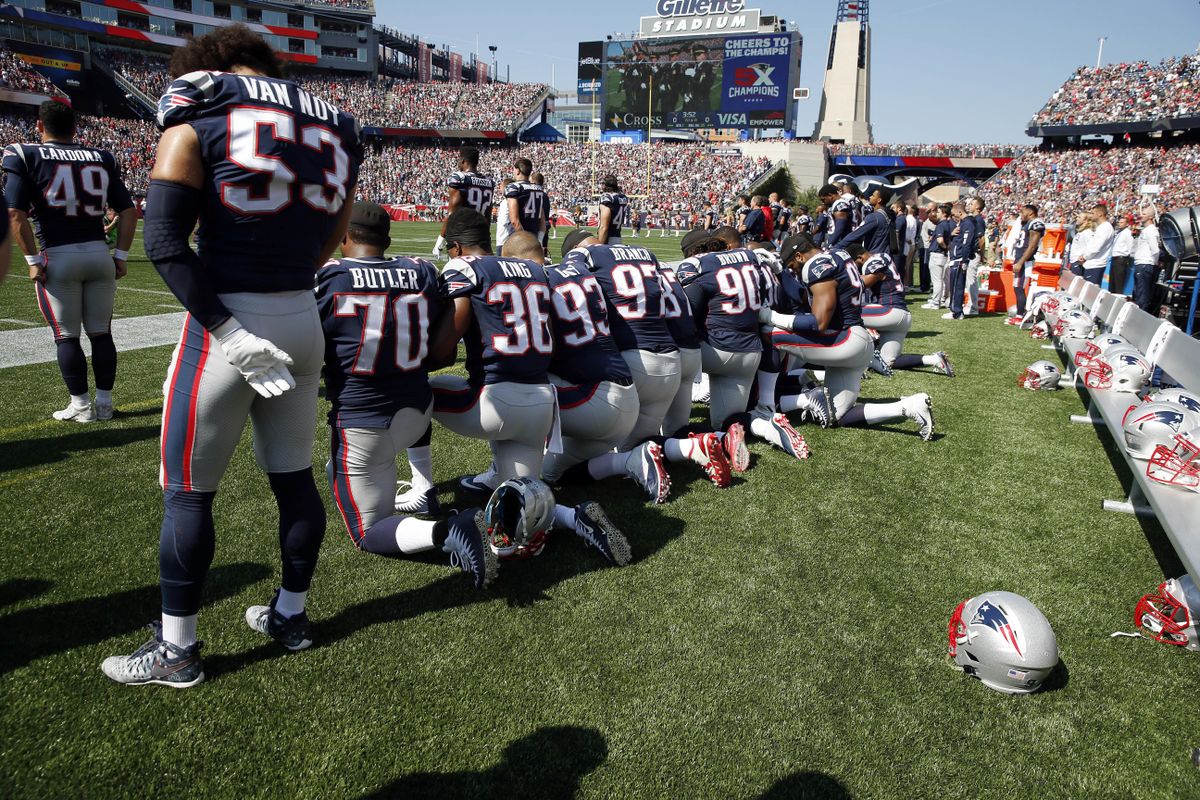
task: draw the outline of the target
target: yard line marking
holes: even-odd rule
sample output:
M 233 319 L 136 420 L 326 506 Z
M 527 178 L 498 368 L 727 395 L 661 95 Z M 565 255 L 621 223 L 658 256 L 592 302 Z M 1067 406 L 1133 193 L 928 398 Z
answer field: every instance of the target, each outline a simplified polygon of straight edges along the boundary
M 174 297 L 175 295 L 169 291 L 144 289 L 133 287 L 122 286 L 118 283 L 118 288 L 123 291 L 137 292 L 142 293 L 166 296 Z
M 112 333 L 119 352 L 140 349 L 177 343 L 185 315 L 183 311 L 123 318 L 113 318 Z M 57 360 L 57 349 L 45 326 L 34 327 L 0 332 L 0 368 L 52 362 Z M 86 354 L 90 354 L 90 341 L 84 337 L 81 342 Z
M 0 323 L 6 323 L 19 325 L 29 327 L 43 327 L 39 323 L 31 322 L 24 320 L 8 318 L 0 318 Z
M 7 480 L 0 481 L 0 488 L 11 486 L 20 483 L 51 475 L 53 470 L 46 468 L 32 471 Z

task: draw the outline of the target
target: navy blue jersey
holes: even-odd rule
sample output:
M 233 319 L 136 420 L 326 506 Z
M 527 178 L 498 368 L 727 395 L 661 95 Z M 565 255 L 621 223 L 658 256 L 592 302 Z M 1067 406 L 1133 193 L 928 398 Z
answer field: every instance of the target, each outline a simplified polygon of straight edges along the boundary
M 611 215 L 607 235 L 609 239 L 621 237 L 622 228 L 628 224 L 629 204 L 627 196 L 621 192 L 606 192 L 600 196 L 599 205 L 608 208 Z
M 772 308 L 782 313 L 798 313 L 810 311 L 807 290 L 796 273 L 790 269 L 784 269 L 778 276 L 779 285 Z
M 495 180 L 489 176 L 485 176 L 473 171 L 456 171 L 449 176 L 446 186 L 461 193 L 463 204 L 490 219 L 490 211 L 495 188 Z
M 716 214 L 714 210 L 710 208 L 703 210 L 701 217 L 704 230 L 713 230 L 716 226 Z
M 595 275 L 604 291 L 608 306 L 608 315 L 613 337 L 619 351 L 639 349 L 654 352 L 672 352 L 678 349 L 667 325 L 667 319 L 676 302 L 667 279 L 655 256 L 646 248 L 628 245 L 591 245 L 571 250 L 564 260 L 564 265 L 576 266 Z
M 831 215 L 822 212 L 812 219 L 808 231 L 816 244 L 822 245 L 830 232 L 830 227 Z
M 429 353 L 429 332 L 445 304 L 439 290 L 436 267 L 427 260 L 403 258 L 347 258 L 331 261 L 317 273 L 316 297 L 325 338 L 325 360 L 324 373 L 327 395 L 332 404 L 328 422 L 335 427 L 387 428 L 396 412 L 403 408 L 425 409 L 433 399 L 424 362 Z
M 907 309 L 907 303 L 905 297 L 905 287 L 893 259 L 886 253 L 879 253 L 871 256 L 863 266 L 861 272 L 863 276 L 881 274 L 883 279 L 873 286 L 866 289 L 868 302 L 891 308 Z
M 778 257 L 774 252 L 761 248 L 752 251 L 758 264 L 760 280 L 759 289 L 761 305 L 770 308 L 775 308 L 780 292 L 780 275 L 784 271 Z
M 805 263 L 801 278 L 805 286 L 810 288 L 819 283 L 830 281 L 836 282 L 837 303 L 828 328 L 832 330 L 845 330 L 851 327 L 862 325 L 861 308 L 863 297 L 862 281 L 856 264 L 846 251 L 836 250 L 815 256 Z
M 528 181 L 514 181 L 507 186 L 505 193 L 505 198 L 517 199 L 520 226 L 523 230 L 536 234 L 540 231 L 546 217 L 548 201 L 542 186 Z
M 788 229 L 793 213 L 790 209 L 781 207 L 775 217 L 775 225 L 776 231 L 785 231 Z
M 972 216 L 973 223 L 975 227 L 975 232 L 974 253 L 981 254 L 983 249 L 982 244 L 986 232 L 987 226 L 985 217 L 981 214 L 977 214 Z
M 1018 265 L 1028 262 L 1023 261 L 1023 255 L 1030 242 L 1033 233 L 1044 234 L 1046 229 L 1045 224 L 1042 220 L 1035 218 L 1029 222 L 1021 225 L 1018 229 L 1013 248 L 1013 255 L 1014 263 Z
M 119 212 L 132 207 L 132 202 L 113 155 L 105 150 L 67 143 L 10 144 L 4 149 L 2 165 L 6 180 L 4 194 L 9 208 L 29 213 L 41 251 L 55 246 L 105 240 L 104 226 L 106 207 L 110 205 Z
M 661 273 L 671 291 L 668 295 L 664 295 L 664 314 L 669 332 L 679 349 L 696 349 L 700 347 L 701 339 L 688 297 L 673 268 L 662 266 Z
M 468 297 L 473 311 L 471 327 L 464 339 L 467 356 L 466 366 L 470 383 L 475 386 L 502 382 L 545 383 L 554 347 L 550 327 L 552 295 L 543 266 L 534 261 L 489 256 L 467 256 L 451 260 L 441 274 L 442 292 L 448 298 Z
M 758 312 L 762 302 L 760 290 L 762 279 L 759 263 L 752 251 L 743 248 L 730 251 L 710 253 L 684 260 L 677 268 L 676 273 L 687 294 L 699 329 L 703 331 L 704 339 L 714 348 L 731 352 L 761 352 Z
M 766 218 L 761 210 L 753 207 L 745 217 L 743 224 L 746 229 L 743 233 L 744 240 L 753 241 L 762 241 L 766 238 L 765 233 Z
M 891 220 L 886 211 L 879 209 L 874 211 L 856 228 L 840 240 L 839 244 L 840 248 L 856 242 L 872 253 L 885 253 L 890 251 L 892 224 Z
M 555 346 L 549 371 L 559 377 L 578 385 L 589 385 L 608 380 L 633 380 L 630 371 L 612 339 L 605 296 L 595 276 L 575 264 L 545 268 L 546 276 L 552 291 L 552 315 Z
M 157 120 L 163 129 L 189 123 L 198 135 L 206 174 L 198 235 L 198 255 L 212 276 L 218 292 L 272 292 L 312 288 L 317 261 L 356 182 L 362 157 L 358 125 L 351 116 L 286 80 L 198 70 L 174 80 L 159 102 Z
M 930 249 L 931 253 L 946 254 L 953 237 L 953 231 L 956 223 L 951 219 L 943 219 L 937 223 L 930 238 Z M 941 237 L 946 246 L 939 245 L 937 239 Z
M 974 245 L 976 240 L 975 235 L 973 217 L 965 216 L 957 223 L 958 233 L 953 235 L 950 250 L 950 260 L 955 261 L 968 262 L 974 257 L 975 251 Z

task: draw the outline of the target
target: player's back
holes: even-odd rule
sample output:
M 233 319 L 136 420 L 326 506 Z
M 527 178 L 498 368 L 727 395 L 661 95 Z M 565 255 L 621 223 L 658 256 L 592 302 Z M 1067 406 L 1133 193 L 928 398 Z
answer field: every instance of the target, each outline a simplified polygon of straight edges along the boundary
M 6 189 L 7 200 L 12 208 L 30 213 L 41 250 L 67 245 L 105 241 L 104 225 L 106 208 L 111 204 L 118 212 L 130 208 L 132 201 L 123 183 L 114 156 L 108 151 L 79 144 L 46 142 L 8 145 L 4 150 L 3 167 L 10 185 Z
M 496 185 L 494 179 L 474 171 L 456 171 L 448 178 L 447 183 L 448 188 L 460 191 L 464 204 L 488 218 Z
M 868 290 L 870 295 L 870 302 L 890 308 L 897 308 L 906 309 L 905 287 L 893 260 L 888 254 L 883 253 L 872 255 L 864 265 L 862 271 L 863 275 L 883 274 L 883 279 L 872 288 Z
M 834 280 L 837 299 L 837 303 L 828 328 L 834 330 L 845 330 L 851 327 L 862 325 L 861 309 L 863 289 L 861 277 L 856 264 L 845 250 L 836 250 L 813 257 L 803 267 L 802 281 L 810 290 L 818 283 Z
M 677 276 L 685 287 L 696 286 L 706 302 L 704 327 L 706 340 L 715 348 L 732 352 L 757 352 L 762 349 L 759 334 L 758 312 L 761 306 L 761 269 L 752 251 L 744 248 L 710 253 L 686 260 L 679 265 Z
M 459 257 L 447 263 L 441 277 L 443 293 L 450 298 L 469 297 L 472 307 L 472 326 L 464 339 L 467 355 L 466 365 L 470 382 L 475 385 L 505 382 L 528 383 L 545 383 L 554 345 L 549 324 L 552 300 L 551 291 L 543 266 L 531 260 L 484 255 Z
M 536 232 L 540 230 L 545 216 L 545 207 L 547 200 L 543 187 L 529 181 L 513 181 L 506 189 L 505 198 L 517 199 L 518 211 L 518 218 L 522 229 L 531 232 Z
M 564 264 L 577 265 L 593 273 L 604 290 L 609 309 L 609 319 L 614 340 L 619 350 L 645 350 L 659 353 L 672 352 L 678 349 L 666 324 L 666 294 L 670 292 L 655 256 L 646 248 L 627 245 L 591 245 L 570 251 L 564 260 Z
M 440 295 L 436 268 L 425 259 L 397 258 L 345 258 L 330 262 L 317 273 L 317 302 L 325 337 L 325 378 L 328 397 L 332 404 L 330 424 L 347 427 L 377 427 L 386 425 L 401 407 L 425 409 L 432 398 L 424 362 L 428 355 L 430 328 L 445 303 Z
M 599 201 L 600 205 L 609 208 L 610 214 L 608 237 L 620 237 L 622 229 L 628 224 L 629 205 L 627 196 L 621 192 L 606 192 L 602 194 Z
M 158 123 L 163 128 L 190 123 L 199 139 L 206 175 L 198 239 L 198 253 L 211 272 L 219 292 L 270 292 L 311 288 L 318 258 L 356 181 L 362 157 L 358 126 L 351 116 L 289 81 L 267 77 L 203 71 L 186 74 L 173 82 L 159 102 Z
M 627 364 L 621 357 L 612 339 L 605 296 L 595 276 L 576 265 L 546 267 L 546 275 L 553 294 L 552 313 L 555 348 L 549 371 L 561 378 L 577 385 L 587 385 L 618 379 L 632 380 Z

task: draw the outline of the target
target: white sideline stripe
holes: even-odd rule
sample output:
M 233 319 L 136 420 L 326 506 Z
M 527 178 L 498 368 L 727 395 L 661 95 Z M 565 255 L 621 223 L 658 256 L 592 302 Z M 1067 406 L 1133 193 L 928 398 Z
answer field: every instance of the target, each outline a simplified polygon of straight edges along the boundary
M 0 323 L 5 323 L 18 325 L 26 327 L 39 327 L 39 323 L 31 322 L 25 320 L 6 318 L 0 318 Z
M 183 312 L 116 319 L 112 322 L 112 332 L 118 351 L 121 352 L 177 343 L 185 316 Z M 57 352 L 49 328 L 43 326 L 32 329 L 9 331 L 0 331 L 0 368 L 20 366 L 57 361 Z M 85 334 L 80 338 L 85 351 L 90 357 L 90 344 Z
M 169 291 L 155 290 L 150 290 L 132 287 L 125 287 L 118 284 L 118 289 L 122 291 L 127 291 L 174 297 L 175 295 Z

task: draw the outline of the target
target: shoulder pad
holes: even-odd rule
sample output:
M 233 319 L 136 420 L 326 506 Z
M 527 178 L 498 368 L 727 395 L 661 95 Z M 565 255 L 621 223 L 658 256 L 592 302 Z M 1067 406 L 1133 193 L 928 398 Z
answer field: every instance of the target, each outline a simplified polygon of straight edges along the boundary
M 827 253 L 823 253 L 813 257 L 803 267 L 802 282 L 810 286 L 818 282 L 835 278 L 839 265 L 833 256 Z
M 184 75 L 174 80 L 159 100 L 156 118 L 158 126 L 164 129 L 183 123 L 195 117 L 197 111 L 216 95 L 216 82 L 214 73 L 206 71 L 196 71 Z

